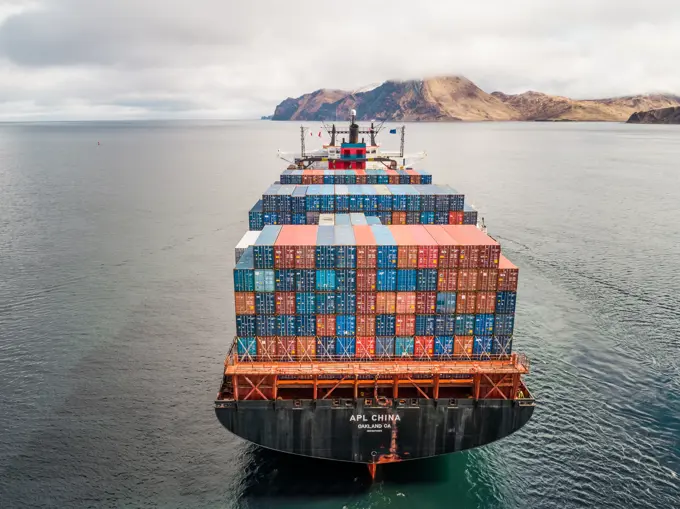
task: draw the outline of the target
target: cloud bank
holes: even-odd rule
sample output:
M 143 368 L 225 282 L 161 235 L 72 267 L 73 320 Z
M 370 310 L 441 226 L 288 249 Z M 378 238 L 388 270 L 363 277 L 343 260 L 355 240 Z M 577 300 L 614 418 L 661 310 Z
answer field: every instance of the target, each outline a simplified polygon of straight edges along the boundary
M 204 0 L 197 2 L 158 0 L 101 2 L 89 0 L 0 1 L 0 119 L 201 118 L 253 118 L 272 113 L 277 102 L 320 88 L 353 89 L 388 79 L 416 79 L 428 76 L 462 74 L 489 92 L 499 90 L 512 94 L 532 89 L 581 99 L 652 92 L 680 93 L 680 11 L 675 0 L 549 2 L 534 0 L 462 2 L 364 1 L 345 0 L 341 4 L 306 0 L 285 2 L 269 0 L 247 2 Z

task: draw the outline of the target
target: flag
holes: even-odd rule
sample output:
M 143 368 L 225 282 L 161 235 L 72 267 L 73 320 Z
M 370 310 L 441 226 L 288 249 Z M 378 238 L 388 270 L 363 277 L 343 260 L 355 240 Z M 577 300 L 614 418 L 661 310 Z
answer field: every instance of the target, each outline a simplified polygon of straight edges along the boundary
M 397 130 L 395 129 L 390 129 L 389 133 L 392 134 L 396 134 Z
M 321 137 L 321 133 L 319 130 L 318 137 Z

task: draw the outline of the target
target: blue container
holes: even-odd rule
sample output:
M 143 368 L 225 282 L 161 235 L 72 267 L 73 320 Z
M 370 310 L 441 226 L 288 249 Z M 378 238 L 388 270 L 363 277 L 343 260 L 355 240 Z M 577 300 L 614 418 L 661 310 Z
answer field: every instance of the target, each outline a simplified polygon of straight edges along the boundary
M 475 355 L 488 355 L 492 353 L 492 349 L 493 339 L 491 336 L 474 336 L 473 353 Z
M 336 336 L 356 336 L 356 315 L 336 315 Z
M 306 214 L 302 213 L 293 213 L 292 216 L 292 223 L 290 224 L 299 225 L 305 225 L 306 223 Z
M 377 196 L 377 211 L 389 211 L 391 214 L 393 201 L 391 195 L 382 194 Z
M 274 245 L 277 239 L 281 229 L 281 226 L 265 226 L 259 235 L 253 246 L 254 258 L 254 267 L 257 269 L 265 268 L 267 269 L 274 268 Z
M 386 186 L 392 195 L 392 211 L 407 211 L 407 195 L 403 188 L 405 186 L 396 185 L 392 185 L 390 184 Z
M 376 290 L 379 292 L 385 292 L 396 291 L 397 281 L 397 269 L 378 269 L 377 272 Z
M 456 312 L 456 299 L 457 295 L 456 292 L 437 292 L 436 309 L 436 314 L 452 314 Z
M 379 211 L 378 213 L 377 211 L 377 216 L 380 221 L 381 225 L 391 225 L 392 216 L 392 212 L 390 211 Z
M 420 219 L 421 213 L 419 212 L 407 212 L 406 215 L 406 224 L 409 225 L 415 225 L 420 224 Z
M 382 336 L 376 336 L 376 357 L 390 357 L 394 356 L 395 350 L 395 338 L 388 336 L 380 337 Z
M 291 201 L 292 212 L 295 214 L 305 214 L 307 210 L 306 209 L 306 196 L 307 186 L 302 185 L 298 185 L 292 194 Z
M 509 336 L 513 334 L 514 330 L 514 322 L 515 314 L 498 314 L 494 316 L 496 321 L 495 324 L 494 331 L 496 335 L 501 336 Z
M 316 336 L 316 315 L 295 315 L 295 336 Z
M 335 354 L 344 358 L 354 358 L 356 351 L 356 342 L 354 337 L 336 337 L 336 347 Z
M 350 215 L 351 214 L 347 214 L 343 213 L 344 214 L 336 214 L 334 218 L 335 222 L 335 226 L 351 226 Z
M 275 271 L 271 269 L 261 269 L 254 271 L 254 291 L 259 292 L 275 292 Z
M 336 285 L 336 290 L 340 292 L 356 292 L 356 270 L 350 269 L 338 269 L 335 271 Z
M 477 211 L 472 207 L 464 203 L 464 211 L 463 224 L 470 225 L 477 224 Z
M 296 336 L 296 330 L 295 315 L 277 315 L 277 336 Z
M 369 225 L 377 225 L 381 224 L 380 219 L 376 216 L 367 216 L 366 218 L 368 226 Z
M 377 268 L 397 268 L 397 243 L 389 229 L 383 225 L 372 225 L 370 228 L 376 240 L 377 250 Z
M 320 197 L 320 212 L 325 213 L 333 213 L 335 210 L 335 195 L 331 193 L 332 194 L 322 194 Z M 330 186 L 331 188 L 334 186 Z
M 456 316 L 452 314 L 445 315 L 435 315 L 435 335 L 440 336 L 452 336 L 455 334 Z
M 494 314 L 478 314 L 475 319 L 475 323 L 474 334 L 477 336 L 489 336 L 493 335 L 494 331 Z
M 417 269 L 417 291 L 422 291 L 431 292 L 437 290 L 437 269 Z
M 320 213 L 321 207 L 321 197 L 320 199 L 321 186 L 317 185 L 309 185 L 307 189 L 305 200 L 306 206 L 306 211 L 311 212 L 315 211 Z
M 434 224 L 444 225 L 449 224 L 449 215 L 448 211 L 436 211 L 435 214 L 434 220 Z
M 421 224 L 429 225 L 434 224 L 434 212 L 430 211 L 425 211 L 420 213 L 420 220 Z
M 237 345 L 237 350 L 238 356 L 240 360 L 246 360 L 250 359 L 255 356 L 257 352 L 257 343 L 255 337 L 236 337 Z
M 319 269 L 331 269 L 335 267 L 335 226 L 319 226 L 317 233 L 317 239 L 316 254 L 315 258 L 316 262 L 316 267 Z
M 275 212 L 277 209 L 277 196 L 278 190 L 281 188 L 281 184 L 275 183 L 270 186 L 263 194 L 263 212 Z
M 294 269 L 295 277 L 295 291 L 300 292 L 311 292 L 315 291 L 316 287 L 316 270 L 312 269 Z
M 470 336 L 474 334 L 475 324 L 475 314 L 460 314 L 456 315 L 455 334 L 457 336 Z
M 251 315 L 236 315 L 236 326 L 237 336 L 248 337 L 256 335 L 256 321 L 255 316 Z
M 316 314 L 336 314 L 336 301 L 334 292 L 316 292 Z
M 326 360 L 330 360 L 336 356 L 336 337 L 333 336 L 329 337 L 317 337 L 316 352 L 317 358 Z
M 332 291 L 336 290 L 336 271 L 332 269 L 318 269 L 316 272 L 316 291 Z
M 296 311 L 298 315 L 311 315 L 315 314 L 316 310 L 316 300 L 315 293 L 311 292 L 300 292 L 296 294 Z
M 492 349 L 492 353 L 496 355 L 510 355 L 512 352 L 512 336 L 494 336 L 493 340 Z
M 263 215 L 263 222 L 265 226 L 269 226 L 278 225 L 279 223 L 279 213 L 275 212 L 265 212 Z
M 431 336 L 435 335 L 435 315 L 416 315 L 415 332 L 415 336 Z
M 352 269 L 356 267 L 356 242 L 352 226 L 344 225 L 336 225 L 334 228 L 335 254 L 334 268 L 341 268 Z
M 277 204 L 277 211 L 282 212 L 292 212 L 292 194 L 295 189 L 296 185 L 282 185 L 277 194 L 276 200 Z
M 397 291 L 401 292 L 405 292 L 416 291 L 417 285 L 417 269 L 397 269 Z
M 414 343 L 415 345 L 414 337 L 396 337 L 395 342 L 395 356 L 400 357 L 413 356 L 414 352 Z
M 336 312 L 339 314 L 356 314 L 356 293 L 350 292 L 340 292 L 335 294 L 336 308 Z
M 293 224 L 292 219 L 292 214 L 288 212 L 279 212 L 278 215 L 278 223 L 276 224 L 284 225 L 288 225 Z
M 275 314 L 275 293 L 259 293 L 255 293 L 255 309 L 257 315 Z
M 336 212 L 348 213 L 350 206 L 350 200 L 348 194 L 344 194 L 340 195 L 336 195 L 335 198 L 336 202 L 335 204 Z
M 256 315 L 256 336 L 275 336 L 277 333 L 277 320 L 275 315 Z
M 249 212 L 249 230 L 262 230 L 264 226 L 263 217 L 263 203 L 260 199 L 251 209 Z
M 441 357 L 449 357 L 453 355 L 454 347 L 454 338 L 451 336 L 436 336 L 434 343 L 434 355 Z
M 295 269 L 275 269 L 275 291 L 284 292 L 294 292 L 296 288 L 295 279 Z
M 394 336 L 395 332 L 396 324 L 396 316 L 394 315 L 381 314 L 376 316 L 376 336 Z
M 412 194 L 407 196 L 407 211 L 414 212 L 420 212 L 421 204 L 421 200 L 419 194 Z
M 496 303 L 495 312 L 498 314 L 505 314 L 514 313 L 516 308 L 516 292 L 506 291 L 502 291 L 496 293 Z
M 240 258 L 234 269 L 234 290 L 238 292 L 243 292 L 254 291 L 254 260 L 253 247 L 249 246 L 245 251 Z

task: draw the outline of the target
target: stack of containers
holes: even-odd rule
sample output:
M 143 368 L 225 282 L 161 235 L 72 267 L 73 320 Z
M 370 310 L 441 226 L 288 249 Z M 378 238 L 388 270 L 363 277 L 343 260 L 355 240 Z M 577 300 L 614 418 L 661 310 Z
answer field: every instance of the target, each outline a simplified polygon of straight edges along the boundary
M 409 169 L 397 171 L 398 182 L 390 182 L 388 170 L 375 169 L 371 170 L 285 170 L 280 176 L 280 184 L 381 184 L 386 184 L 390 183 L 401 184 L 432 184 L 432 175 L 424 171 Z M 318 183 L 318 171 L 322 172 L 323 181 Z

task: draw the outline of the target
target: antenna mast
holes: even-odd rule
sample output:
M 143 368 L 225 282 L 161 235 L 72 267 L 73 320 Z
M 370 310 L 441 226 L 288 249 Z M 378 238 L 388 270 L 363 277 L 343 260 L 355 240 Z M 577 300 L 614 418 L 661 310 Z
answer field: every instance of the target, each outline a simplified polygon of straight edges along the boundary
M 301 133 L 301 157 L 305 158 L 305 134 L 306 128 L 303 126 L 300 127 Z

